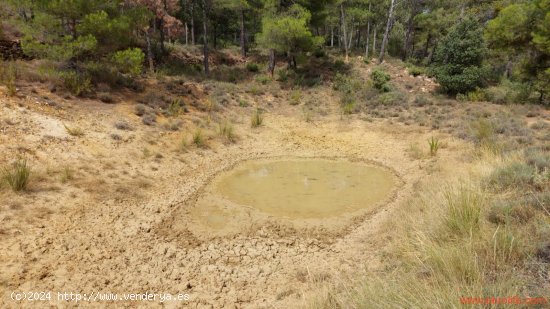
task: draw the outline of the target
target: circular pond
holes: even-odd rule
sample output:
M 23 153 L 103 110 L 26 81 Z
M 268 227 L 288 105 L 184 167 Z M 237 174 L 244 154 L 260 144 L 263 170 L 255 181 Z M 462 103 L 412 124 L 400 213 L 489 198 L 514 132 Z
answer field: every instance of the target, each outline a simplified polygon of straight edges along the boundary
M 314 219 L 332 217 L 362 209 L 372 208 L 389 196 L 395 185 L 396 178 L 389 170 L 375 165 L 341 160 L 315 159 L 287 159 L 285 160 L 269 160 L 247 161 L 220 175 L 212 182 L 211 192 L 233 203 L 253 208 L 270 215 L 295 219 Z

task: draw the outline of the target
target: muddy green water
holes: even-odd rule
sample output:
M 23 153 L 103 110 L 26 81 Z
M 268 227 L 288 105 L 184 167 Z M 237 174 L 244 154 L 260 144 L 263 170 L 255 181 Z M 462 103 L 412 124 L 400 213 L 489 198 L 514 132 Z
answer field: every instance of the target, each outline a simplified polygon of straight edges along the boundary
M 268 161 L 249 161 L 237 166 L 232 170 L 219 176 L 215 183 L 215 191 L 223 197 L 235 203 L 255 208 L 270 215 L 300 219 L 332 217 L 366 208 L 371 208 L 388 197 L 395 184 L 395 176 L 389 171 L 383 168 L 367 164 L 321 159 Z

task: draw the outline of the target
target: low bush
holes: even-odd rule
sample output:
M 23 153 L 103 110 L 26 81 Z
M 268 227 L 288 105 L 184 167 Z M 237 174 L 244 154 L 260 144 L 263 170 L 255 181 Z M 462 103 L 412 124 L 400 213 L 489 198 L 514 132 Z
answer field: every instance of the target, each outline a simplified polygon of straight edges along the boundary
M 236 138 L 233 125 L 230 122 L 226 121 L 219 125 L 219 135 L 227 141 L 231 143 L 235 142 Z
M 10 186 L 13 191 L 21 191 L 26 190 L 28 183 L 31 171 L 30 167 L 27 163 L 27 159 L 23 159 L 19 158 L 11 166 L 3 170 L 3 180 Z
M 246 65 L 246 69 L 250 72 L 257 73 L 255 72 L 259 72 L 259 65 L 255 63 L 247 63 Z
M 299 105 L 301 101 L 302 93 L 299 89 L 297 89 L 290 92 L 289 101 L 290 105 Z
M 271 78 L 269 76 L 265 75 L 261 74 L 263 75 L 258 75 L 255 79 L 257 82 L 263 85 L 264 85 L 268 84 L 271 80 Z
M 132 77 L 136 77 L 141 73 L 145 56 L 141 49 L 137 48 L 130 48 L 125 50 L 115 52 L 112 57 L 112 61 L 114 66 L 118 72 L 130 75 Z
M 414 105 L 421 107 L 428 105 L 432 105 L 433 104 L 432 100 L 428 97 L 424 95 L 417 95 L 414 100 Z
M 144 113 L 146 114 L 142 115 L 142 123 L 149 126 L 153 126 L 156 122 L 156 115 L 153 113 Z
M 322 49 L 318 48 L 320 49 L 316 49 L 313 53 L 313 55 L 317 58 L 321 58 L 326 57 L 326 52 Z
M 445 219 L 445 225 L 448 231 L 451 235 L 464 236 L 470 235 L 474 231 L 479 229 L 481 218 L 481 211 L 484 204 L 483 194 L 468 188 L 459 188 L 461 189 L 451 193 L 447 192 L 445 195 L 446 200 L 447 212 Z
M 197 128 L 193 134 L 192 141 L 195 146 L 199 148 L 205 148 L 206 146 L 205 139 L 201 129 L 199 128 L 198 130 Z
M 392 91 L 390 92 L 386 92 L 381 94 L 376 98 L 376 102 L 381 105 L 390 106 L 394 105 L 405 104 L 407 101 L 407 95 L 404 93 L 400 91 Z
M 428 140 L 430 150 L 430 154 L 431 156 L 435 156 L 437 153 L 440 147 L 439 139 L 435 138 L 432 135 L 431 139 Z
M 388 83 L 391 79 L 390 75 L 380 70 L 374 70 L 371 74 L 371 79 L 373 82 L 373 86 L 380 91 L 384 92 L 388 92 L 392 89 Z
M 6 62 L 0 60 L 0 83 L 6 86 L 8 93 L 8 95 L 12 96 L 16 94 L 17 67 L 14 61 Z
M 408 73 L 413 76 L 416 77 L 422 75 L 426 75 L 426 69 L 413 65 L 409 65 L 408 68 Z
M 533 184 L 533 180 L 536 170 L 535 168 L 525 163 L 515 162 L 497 169 L 490 175 L 487 181 L 490 187 L 498 191 L 504 191 L 510 189 L 520 189 L 528 187 Z
M 254 128 L 261 126 L 263 122 L 263 117 L 260 110 L 257 107 L 253 113 L 251 117 L 251 127 Z
M 69 91 L 72 94 L 76 96 L 80 96 L 91 92 L 92 88 L 91 80 L 89 76 L 85 74 L 74 71 L 63 71 L 59 73 L 61 79 L 63 87 Z

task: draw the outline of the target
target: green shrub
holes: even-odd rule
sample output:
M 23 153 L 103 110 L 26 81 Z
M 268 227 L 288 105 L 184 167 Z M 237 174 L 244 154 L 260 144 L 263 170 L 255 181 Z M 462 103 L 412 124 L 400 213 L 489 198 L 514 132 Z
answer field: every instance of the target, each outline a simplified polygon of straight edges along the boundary
M 445 220 L 445 224 L 448 231 L 452 234 L 463 236 L 469 235 L 479 229 L 479 227 L 481 216 L 481 212 L 484 202 L 483 195 L 479 193 L 466 188 L 462 188 L 457 192 L 449 193 L 448 191 L 445 195 L 446 199 L 447 212 Z
M 432 136 L 431 139 L 428 140 L 430 150 L 430 154 L 431 156 L 435 156 L 437 153 L 440 147 L 440 144 L 438 139 Z
M 333 65 L 333 69 L 336 71 L 342 71 L 346 68 L 346 64 L 343 60 L 339 59 L 338 59 L 334 61 Z
M 326 57 L 326 53 L 323 49 L 319 48 L 320 49 L 316 49 L 313 53 L 313 55 L 317 58 L 321 58 Z
M 383 93 L 377 97 L 376 102 L 381 105 L 389 106 L 402 104 L 407 102 L 406 94 L 400 91 L 393 91 L 389 92 Z
M 64 71 L 59 74 L 62 81 L 63 87 L 75 96 L 79 96 L 88 93 L 92 90 L 91 80 L 90 77 L 85 74 L 73 71 Z
M 356 102 L 354 101 L 349 101 L 342 104 L 342 110 L 345 115 L 349 115 L 353 114 L 356 110 Z
M 426 70 L 424 68 L 413 65 L 410 65 L 408 68 L 408 70 L 409 74 L 415 77 L 419 76 L 420 75 L 424 75 L 426 74 Z
M 219 125 L 219 135 L 229 142 L 233 143 L 236 139 L 236 136 L 234 132 L 234 128 L 232 124 L 231 123 L 227 121 Z
M 388 83 L 391 79 L 390 75 L 380 70 L 374 70 L 371 74 L 371 78 L 373 82 L 373 86 L 377 89 L 383 92 L 388 92 L 392 89 Z
M 433 103 L 431 100 L 431 99 L 424 95 L 417 95 L 414 100 L 414 104 L 417 106 L 422 107 L 427 105 L 431 105 Z
M 247 63 L 246 65 L 246 69 L 250 72 L 257 73 L 255 72 L 259 72 L 259 68 L 258 64 L 254 63 Z
M 497 169 L 489 176 L 488 183 L 490 187 L 499 191 L 503 191 L 507 189 L 520 188 L 524 188 L 531 185 L 536 171 L 534 167 L 531 166 L 524 163 L 513 163 L 506 166 Z
M 170 103 L 166 111 L 166 114 L 169 116 L 176 116 L 182 113 L 183 111 L 183 103 L 181 99 L 173 99 Z
M 137 76 L 141 73 L 145 56 L 141 49 L 137 48 L 131 48 L 124 50 L 115 52 L 112 57 L 112 61 L 118 72 L 128 74 L 133 77 Z
M 265 85 L 268 84 L 271 80 L 271 78 L 269 76 L 265 75 L 261 74 L 263 75 L 258 75 L 255 79 L 257 82 L 263 84 L 261 85 Z
M 496 141 L 495 127 L 494 127 L 493 123 L 485 119 L 481 119 L 471 124 L 471 128 L 474 141 L 479 145 L 490 145 L 495 143 Z
M 550 171 L 550 153 L 541 151 L 542 150 L 536 149 L 527 149 L 525 152 L 525 161 L 528 165 L 533 167 L 540 171 L 546 170 Z
M 8 91 L 8 95 L 12 96 L 15 95 L 16 91 L 17 69 L 15 62 L 11 61 L 7 62 L 3 62 L 0 58 L 0 84 L 5 85 Z
M 453 27 L 438 46 L 435 54 L 434 63 L 434 73 L 439 83 L 444 91 L 451 94 L 462 93 L 467 93 L 482 85 L 485 74 L 484 70 L 481 66 L 485 53 L 485 45 L 483 41 L 483 27 L 475 20 L 471 18 L 466 18 Z
M 260 110 L 257 107 L 253 113 L 251 119 L 251 127 L 254 128 L 261 126 L 263 122 L 263 117 Z
M 197 129 L 193 134 L 192 140 L 195 145 L 199 148 L 203 148 L 206 146 L 205 141 L 205 139 L 201 129 Z
M 27 163 L 26 159 L 17 159 L 11 167 L 4 169 L 3 173 L 3 177 L 4 181 L 6 181 L 13 191 L 21 191 L 26 190 L 31 170 Z
M 290 105 L 299 105 L 301 100 L 302 94 L 300 90 L 298 89 L 291 91 L 289 101 Z
M 487 101 L 486 93 L 483 89 L 477 88 L 473 91 L 467 93 L 467 100 L 473 102 L 480 102 Z
M 289 73 L 287 69 L 282 69 L 277 71 L 277 81 L 284 82 L 286 82 L 287 81 L 289 77 Z

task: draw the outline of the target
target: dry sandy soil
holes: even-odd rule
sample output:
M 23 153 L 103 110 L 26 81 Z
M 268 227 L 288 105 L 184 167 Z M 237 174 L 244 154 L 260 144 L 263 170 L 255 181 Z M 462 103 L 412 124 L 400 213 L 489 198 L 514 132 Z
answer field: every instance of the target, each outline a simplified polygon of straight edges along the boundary
M 457 150 L 464 143 L 440 132 L 446 147 L 434 158 L 427 155 L 427 140 L 433 133 L 430 128 L 399 124 L 388 125 L 386 120 L 364 121 L 356 117 L 342 116 L 333 93 L 322 94 L 325 115 L 316 115 L 312 122 L 305 122 L 298 109 L 267 94 L 257 100 L 265 110 L 263 127 L 250 129 L 250 115 L 254 107 L 229 106 L 222 112 L 185 114 L 181 131 L 164 130 L 161 125 L 145 126 L 133 112 L 134 102 L 122 100 L 116 104 L 106 104 L 92 100 L 64 99 L 55 95 L 38 92 L 11 99 L 4 94 L 0 99 L 0 163 L 7 164 L 18 155 L 26 156 L 32 168 L 32 178 L 27 192 L 16 194 L 4 186 L 0 191 L 0 304 L 2 308 L 43 307 L 41 302 L 13 302 L 9 296 L 12 291 L 41 291 L 91 293 L 188 293 L 190 301 L 165 303 L 151 302 L 83 303 L 92 307 L 119 306 L 213 308 L 292 308 L 307 304 L 308 294 L 327 284 L 358 277 L 365 269 L 384 266 L 375 256 L 385 245 L 391 235 L 378 233 L 381 226 L 390 222 L 395 210 L 403 206 L 420 182 L 434 173 L 447 173 L 463 164 Z M 387 203 L 368 213 L 357 213 L 341 228 L 304 229 L 294 222 L 276 218 L 241 233 L 211 237 L 191 228 L 184 219 L 197 195 L 214 176 L 244 159 L 279 157 L 342 157 L 372 162 L 390 168 L 399 179 L 395 192 Z M 224 143 L 216 134 L 216 121 L 229 118 L 234 124 L 238 138 L 237 143 Z M 181 139 L 189 140 L 196 126 L 204 127 L 209 146 L 203 149 L 190 145 L 182 150 Z M 419 144 L 425 155 L 410 155 L 411 144 Z M 129 124 L 132 130 L 118 130 L 113 124 L 122 120 Z M 65 127 L 82 129 L 83 136 L 69 136 Z M 75 303 L 52 301 L 54 305 L 65 307 Z M 338 219 L 327 220 L 327 228 Z

